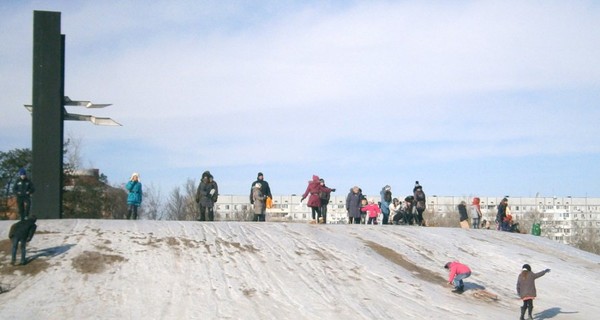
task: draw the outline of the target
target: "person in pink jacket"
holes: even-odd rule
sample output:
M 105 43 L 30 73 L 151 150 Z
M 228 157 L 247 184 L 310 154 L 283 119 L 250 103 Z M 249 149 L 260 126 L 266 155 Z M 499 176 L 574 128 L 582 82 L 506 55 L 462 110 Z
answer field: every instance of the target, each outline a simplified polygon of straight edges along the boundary
M 368 204 L 360 209 L 361 211 L 368 212 L 368 220 L 367 224 L 377 224 L 377 218 L 378 216 L 381 212 L 380 208 L 374 201 L 374 199 L 371 199 Z
M 449 270 L 449 276 L 448 283 L 454 285 L 455 289 L 454 292 L 464 292 L 464 286 L 463 279 L 467 278 L 471 275 L 471 271 L 468 266 L 457 261 L 453 262 L 449 262 L 445 264 L 444 268 Z

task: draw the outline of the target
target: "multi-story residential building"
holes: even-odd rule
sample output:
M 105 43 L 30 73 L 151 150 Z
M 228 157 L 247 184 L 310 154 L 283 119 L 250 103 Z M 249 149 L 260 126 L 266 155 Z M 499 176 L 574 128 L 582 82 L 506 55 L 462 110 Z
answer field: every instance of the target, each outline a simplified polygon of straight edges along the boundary
M 564 243 L 574 244 L 585 234 L 591 232 L 600 233 L 600 198 L 566 197 L 539 197 L 508 197 L 511 210 L 516 221 L 528 221 L 541 224 L 542 236 Z M 297 195 L 274 196 L 272 208 L 267 210 L 268 221 L 307 221 L 311 219 L 311 211 L 306 205 L 306 201 L 300 202 L 301 197 Z M 248 196 L 228 195 L 221 195 L 217 204 L 217 213 L 222 220 L 235 220 L 237 215 L 251 210 Z M 444 215 L 453 214 L 457 211 L 456 207 L 462 201 L 471 202 L 472 196 L 434 196 L 427 197 L 427 209 L 425 214 Z M 340 196 L 332 195 L 328 208 L 328 224 L 347 224 L 347 213 L 345 207 L 346 195 Z M 503 197 L 480 197 L 483 218 L 494 223 L 497 211 L 497 206 Z

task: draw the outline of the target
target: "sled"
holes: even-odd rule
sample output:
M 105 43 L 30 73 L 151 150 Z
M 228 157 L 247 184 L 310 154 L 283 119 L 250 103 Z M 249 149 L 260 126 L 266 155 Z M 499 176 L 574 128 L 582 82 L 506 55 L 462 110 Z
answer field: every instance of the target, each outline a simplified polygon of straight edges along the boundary
M 470 229 L 470 226 L 468 220 L 465 220 L 460 222 L 460 227 L 464 229 Z

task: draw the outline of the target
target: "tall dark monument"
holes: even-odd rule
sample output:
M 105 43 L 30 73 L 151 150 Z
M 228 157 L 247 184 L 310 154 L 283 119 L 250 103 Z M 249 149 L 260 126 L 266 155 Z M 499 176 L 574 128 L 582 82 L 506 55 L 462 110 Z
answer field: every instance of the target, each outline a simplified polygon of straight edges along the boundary
M 61 34 L 61 12 L 34 11 L 33 52 L 33 78 L 32 105 L 24 105 L 32 114 L 32 162 L 31 175 L 36 188 L 33 198 L 32 213 L 43 219 L 58 219 L 62 217 L 63 165 L 64 120 L 89 121 L 97 125 L 107 125 L 114 126 L 120 124 L 109 118 L 67 113 L 64 106 L 76 106 L 90 108 L 103 108 L 111 104 L 94 104 L 89 101 L 75 101 L 64 95 L 65 43 L 65 36 Z
M 33 74 L 32 113 L 32 179 L 37 187 L 33 197 L 32 213 L 39 218 L 48 219 L 57 219 L 62 217 L 62 183 L 63 161 L 63 113 L 64 79 L 64 38 L 61 34 L 61 16 L 59 12 L 34 11 L 33 46 Z

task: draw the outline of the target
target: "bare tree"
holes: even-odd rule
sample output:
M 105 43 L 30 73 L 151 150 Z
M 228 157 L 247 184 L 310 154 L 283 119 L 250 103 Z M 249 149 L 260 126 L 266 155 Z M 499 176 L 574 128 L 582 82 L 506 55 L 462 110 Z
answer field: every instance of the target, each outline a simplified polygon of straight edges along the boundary
M 175 187 L 171 192 L 168 199 L 167 203 L 165 206 L 166 219 L 170 220 L 183 220 L 185 213 L 185 197 L 186 196 L 182 195 L 180 187 Z
M 64 156 L 65 170 L 69 174 L 71 174 L 82 167 L 81 152 L 83 139 L 79 137 L 76 137 L 70 132 L 66 141 L 64 144 Z
M 152 220 L 161 220 L 165 219 L 165 216 L 162 203 L 160 189 L 155 187 L 152 183 L 149 186 L 145 187 L 143 193 L 144 197 L 144 201 L 142 203 L 142 211 L 147 219 Z

